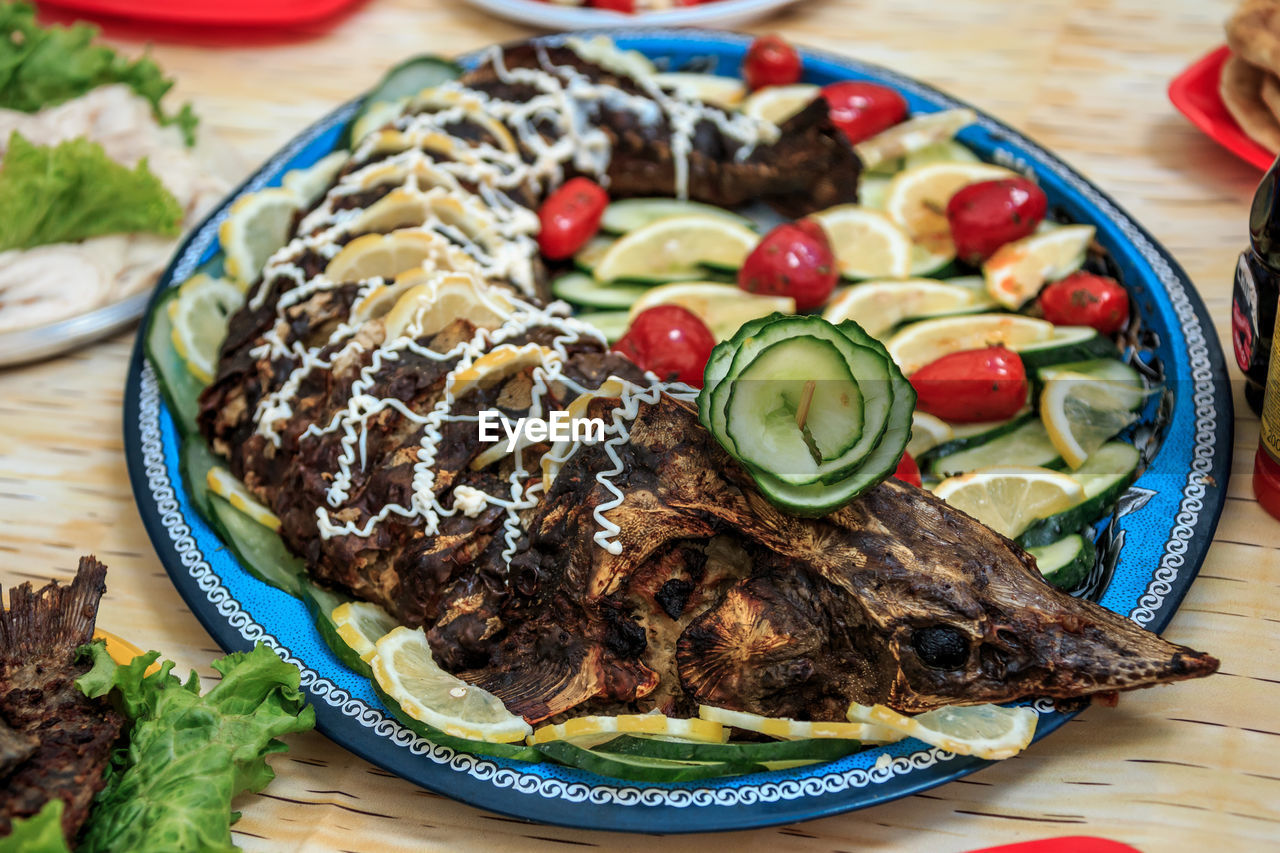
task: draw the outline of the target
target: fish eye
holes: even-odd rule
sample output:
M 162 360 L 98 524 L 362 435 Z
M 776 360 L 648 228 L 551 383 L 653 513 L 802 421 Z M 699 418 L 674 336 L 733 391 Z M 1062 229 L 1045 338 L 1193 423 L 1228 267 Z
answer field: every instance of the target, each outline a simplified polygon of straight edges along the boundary
M 923 663 L 932 668 L 952 670 L 960 668 L 967 662 L 969 642 L 965 634 L 956 628 L 944 625 L 919 628 L 914 631 L 911 640 L 912 646 Z

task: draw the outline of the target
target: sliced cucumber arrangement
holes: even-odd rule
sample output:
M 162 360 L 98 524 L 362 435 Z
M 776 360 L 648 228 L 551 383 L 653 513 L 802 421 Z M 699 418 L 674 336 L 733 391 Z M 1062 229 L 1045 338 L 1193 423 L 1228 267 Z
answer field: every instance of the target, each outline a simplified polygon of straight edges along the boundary
M 1050 439 L 1047 431 L 1040 419 L 1032 417 L 1024 420 L 1021 424 L 1008 431 L 1000 433 L 986 441 L 948 455 L 934 454 L 927 467 L 935 476 L 946 477 L 964 473 L 975 469 L 1007 464 L 1014 459 L 1020 465 L 1050 468 L 1063 468 L 1062 458 Z
M 753 229 L 754 222 L 717 206 L 692 201 L 667 198 L 634 198 L 611 202 L 606 208 L 601 220 L 601 228 L 604 232 L 615 235 L 625 234 L 667 217 L 680 215 L 697 214 L 723 218 Z
M 236 555 L 243 567 L 258 579 L 295 597 L 301 597 L 301 586 L 305 578 L 305 562 L 288 551 L 279 535 L 232 506 L 230 502 L 218 495 L 210 493 L 208 497 L 212 511 L 210 520 L 221 533 L 224 540 Z
M 1110 513 L 1120 497 L 1137 476 L 1141 460 L 1140 452 L 1132 445 L 1115 440 L 1104 445 L 1092 454 L 1082 467 L 1069 475 L 1080 484 L 1083 491 L 1082 501 L 1064 511 L 1036 521 L 1019 538 L 1019 543 L 1026 547 L 1045 546 L 1072 532 L 1093 524 Z
M 581 747 L 567 741 L 554 741 L 537 745 L 536 750 L 560 763 L 604 776 L 642 782 L 658 783 L 691 781 L 718 776 L 740 775 L 767 770 L 762 764 L 751 762 L 716 762 L 667 760 L 622 753 L 607 753 Z
M 1009 419 L 1001 421 L 985 422 L 950 425 L 950 438 L 934 447 L 928 454 L 932 457 L 949 456 L 987 443 L 1022 426 L 1037 416 L 1029 406 Z
M 1055 326 L 1051 337 L 1046 340 L 1030 342 L 1014 347 L 1019 354 L 1028 373 L 1062 363 L 1096 359 L 1107 356 L 1117 363 L 1118 352 L 1113 342 L 1090 327 Z
M 373 123 L 377 118 L 388 120 L 394 116 L 408 99 L 427 89 L 457 78 L 464 70 L 452 61 L 433 55 L 420 55 L 401 62 L 388 71 L 376 87 L 365 96 L 360 110 L 347 129 L 346 145 L 378 127 L 383 122 Z
M 588 311 L 575 314 L 576 318 L 591 325 L 604 334 L 607 340 L 611 343 L 617 342 L 625 334 L 630 322 L 630 314 L 627 310 L 620 311 Z
M 579 306 L 595 309 L 627 309 L 650 289 L 642 285 L 610 284 L 603 285 L 588 273 L 572 272 L 560 276 L 552 281 L 550 287 L 554 296 Z
M 663 760 L 698 762 L 758 763 L 770 766 L 777 762 L 803 762 L 832 761 L 857 752 L 863 747 L 860 741 L 834 738 L 817 738 L 749 743 L 703 743 L 648 736 L 627 734 L 617 737 L 595 748 L 599 752 Z

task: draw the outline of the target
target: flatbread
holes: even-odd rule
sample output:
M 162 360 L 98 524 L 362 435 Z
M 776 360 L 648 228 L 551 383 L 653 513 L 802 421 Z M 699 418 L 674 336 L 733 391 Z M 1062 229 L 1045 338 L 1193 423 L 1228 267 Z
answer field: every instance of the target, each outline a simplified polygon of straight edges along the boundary
M 1262 101 L 1261 94 L 1264 72 L 1236 56 L 1230 56 L 1224 65 L 1220 82 L 1220 92 L 1224 105 L 1249 137 L 1273 153 L 1280 153 L 1280 122 Z
M 1244 0 L 1228 20 L 1225 29 L 1228 44 L 1235 55 L 1258 67 L 1280 74 L 1280 0 Z

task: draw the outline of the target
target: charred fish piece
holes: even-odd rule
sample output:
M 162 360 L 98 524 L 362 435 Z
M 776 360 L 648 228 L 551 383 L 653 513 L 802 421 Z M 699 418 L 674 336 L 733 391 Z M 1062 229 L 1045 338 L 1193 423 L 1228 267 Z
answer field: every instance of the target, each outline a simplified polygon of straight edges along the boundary
M 73 842 L 89 813 L 92 801 L 105 784 L 103 774 L 124 722 L 105 699 L 89 700 L 73 682 L 90 669 L 88 662 L 75 661 L 76 648 L 92 640 L 98 604 L 105 590 L 106 567 L 91 557 L 82 557 L 75 579 L 68 586 L 53 582 L 36 591 L 28 582 L 10 590 L 8 609 L 0 612 L 0 744 L 7 752 L 8 770 L 0 775 L 0 837 L 9 834 L 13 819 L 34 816 L 51 798 L 65 801 L 62 824 L 65 837 Z
M 647 710 L 660 673 L 678 672 L 679 688 L 691 701 L 761 714 L 823 720 L 841 719 L 850 702 L 882 703 L 908 713 L 949 705 L 1011 701 L 1031 697 L 1078 697 L 1209 675 L 1219 664 L 1209 655 L 1167 642 L 1115 613 L 1057 590 L 1042 579 L 1032 558 L 1010 541 L 924 491 L 891 479 L 824 519 L 799 518 L 782 513 L 758 495 L 750 478 L 699 425 L 691 405 L 666 396 L 639 409 L 626 443 L 612 447 L 622 464 L 610 487 L 597 481 L 598 472 L 616 468 L 602 444 L 579 450 L 566 464 L 530 525 L 528 552 L 520 559 L 534 567 L 538 582 L 532 595 L 513 596 L 501 621 L 520 627 L 496 646 L 490 665 L 463 674 L 535 721 L 586 703 Z M 718 571 L 690 576 L 665 559 L 670 545 L 723 537 L 737 545 L 717 559 Z M 624 499 L 603 515 L 617 528 L 617 554 L 598 546 L 596 511 L 616 502 L 616 489 Z M 684 599 L 675 606 L 652 592 L 674 582 L 690 585 Z M 592 409 L 604 416 L 619 400 L 598 400 Z

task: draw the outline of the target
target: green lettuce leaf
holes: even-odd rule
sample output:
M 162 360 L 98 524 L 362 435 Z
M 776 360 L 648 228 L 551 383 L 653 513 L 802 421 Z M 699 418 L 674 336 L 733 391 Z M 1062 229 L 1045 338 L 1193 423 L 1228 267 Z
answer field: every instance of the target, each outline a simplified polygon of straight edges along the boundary
M 172 237 L 180 233 L 183 211 L 175 198 L 142 161 L 132 170 L 108 158 L 100 144 L 81 138 L 66 141 L 55 146 L 35 146 L 14 131 L 0 171 L 0 251 L 29 248 L 49 243 L 72 242 L 106 234 L 146 232 Z
M 133 721 L 127 750 L 118 751 L 108 767 L 106 787 L 98 797 L 78 851 L 205 851 L 227 853 L 235 850 L 230 833 L 232 799 L 241 792 L 262 790 L 274 776 L 265 756 L 287 749 L 277 737 L 314 727 L 314 710 L 305 704 L 298 669 L 280 660 L 268 647 L 258 644 L 250 653 L 234 653 L 212 664 L 223 679 L 202 697 L 195 673 L 184 683 L 171 673 L 174 664 L 168 660 L 149 676 L 145 673 L 159 655 L 152 651 L 123 666 L 113 663 L 100 642 L 81 648 L 92 657 L 93 667 L 76 682 L 89 697 L 108 695 Z
M 38 813 L 28 818 L 14 818 L 10 834 L 0 839 L 0 853 L 70 853 L 63 834 L 61 822 L 65 802 L 56 798 L 47 802 Z
M 34 6 L 25 2 L 0 3 L 0 108 L 31 112 L 62 103 L 103 85 L 118 83 L 126 84 L 150 103 L 157 121 L 163 124 L 177 124 L 189 146 L 193 143 L 197 120 L 188 103 L 172 116 L 163 110 L 160 101 L 173 84 L 147 56 L 131 62 L 108 47 L 92 43 L 100 30 L 83 22 L 67 27 L 56 26 L 42 27 L 36 23 Z

